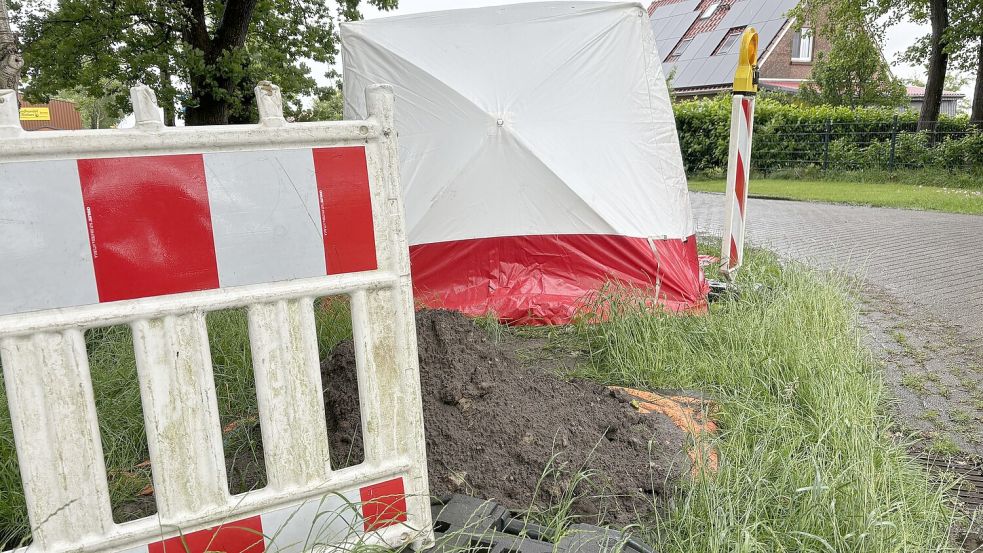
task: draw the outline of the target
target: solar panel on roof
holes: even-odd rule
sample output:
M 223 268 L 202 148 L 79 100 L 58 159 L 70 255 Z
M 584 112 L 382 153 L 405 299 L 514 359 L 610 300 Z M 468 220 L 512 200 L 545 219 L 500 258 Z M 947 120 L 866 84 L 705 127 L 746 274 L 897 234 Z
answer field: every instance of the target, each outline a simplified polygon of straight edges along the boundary
M 758 7 L 755 3 L 748 0 L 745 0 L 731 5 L 727 15 L 723 19 L 720 24 L 720 27 L 731 28 L 745 24 L 741 23 L 749 19 L 747 12 L 756 12 Z
M 694 12 L 688 13 L 668 18 L 656 19 L 652 19 L 652 28 L 658 40 L 682 37 L 695 20 L 698 14 Z
M 762 52 L 773 42 L 787 21 L 785 14 L 797 5 L 799 0 L 738 0 L 730 5 L 729 10 L 713 32 L 697 34 L 680 59 L 674 64 L 665 64 L 663 69 L 667 72 L 676 67 L 675 87 L 697 87 L 725 84 L 733 81 L 733 73 L 736 67 L 737 51 L 717 56 L 712 55 L 729 29 L 738 27 L 753 26 L 759 31 L 759 44 Z M 661 52 L 668 53 L 702 13 L 696 10 L 700 0 L 688 0 L 658 8 L 652 17 L 653 27 Z M 664 40 L 668 45 L 665 49 L 661 49 Z
M 690 59 L 706 58 L 707 56 L 704 52 L 708 47 L 712 49 L 712 33 L 704 33 L 696 36 L 691 47 Z
M 679 15 L 684 14 L 690 12 L 695 12 L 701 0 L 689 0 L 671 5 L 668 13 L 671 13 L 673 15 Z
M 706 34 L 707 40 L 704 41 L 696 55 L 700 57 L 708 57 L 712 55 L 720 43 L 729 31 L 726 29 L 719 29 Z

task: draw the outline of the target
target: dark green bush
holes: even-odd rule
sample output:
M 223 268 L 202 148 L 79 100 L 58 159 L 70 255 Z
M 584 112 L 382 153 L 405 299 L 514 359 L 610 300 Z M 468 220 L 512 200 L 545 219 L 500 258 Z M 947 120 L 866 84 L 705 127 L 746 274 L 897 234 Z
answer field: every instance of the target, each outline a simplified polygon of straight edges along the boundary
M 850 109 L 845 107 L 793 105 L 762 97 L 757 102 L 752 162 L 755 170 L 766 173 L 794 168 L 824 168 L 843 171 L 872 170 L 940 169 L 978 174 L 983 172 L 983 134 L 971 127 L 966 116 L 942 117 L 932 133 L 915 131 L 919 114 L 912 112 L 898 112 L 889 108 Z M 726 169 L 729 143 L 731 100 L 727 95 L 710 99 L 677 102 L 674 107 L 685 166 L 690 174 L 714 174 Z M 892 161 L 892 140 L 894 144 L 894 156 Z

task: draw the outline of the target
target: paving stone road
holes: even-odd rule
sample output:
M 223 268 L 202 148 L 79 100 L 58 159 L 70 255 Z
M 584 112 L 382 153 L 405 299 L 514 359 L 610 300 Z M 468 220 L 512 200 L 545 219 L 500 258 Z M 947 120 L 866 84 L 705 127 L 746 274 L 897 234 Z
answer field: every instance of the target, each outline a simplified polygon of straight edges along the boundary
M 923 306 L 942 319 L 978 336 L 983 336 L 983 216 L 773 200 L 751 199 L 748 206 L 748 242 L 820 268 L 835 268 L 857 277 L 866 278 L 897 296 Z M 720 194 L 692 193 L 691 200 L 698 233 L 721 236 L 724 196 Z

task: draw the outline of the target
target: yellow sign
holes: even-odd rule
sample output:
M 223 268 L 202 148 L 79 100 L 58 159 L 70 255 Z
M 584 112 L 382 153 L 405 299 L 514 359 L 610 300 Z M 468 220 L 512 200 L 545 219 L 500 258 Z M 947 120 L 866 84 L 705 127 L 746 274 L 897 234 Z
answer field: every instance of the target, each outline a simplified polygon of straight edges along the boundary
M 25 121 L 51 121 L 50 108 L 46 107 L 29 107 L 27 108 L 20 108 L 20 120 Z
M 734 92 L 738 93 L 753 94 L 757 92 L 758 88 L 758 33 L 753 27 L 749 27 L 743 34 L 741 41 L 741 50 L 734 82 Z

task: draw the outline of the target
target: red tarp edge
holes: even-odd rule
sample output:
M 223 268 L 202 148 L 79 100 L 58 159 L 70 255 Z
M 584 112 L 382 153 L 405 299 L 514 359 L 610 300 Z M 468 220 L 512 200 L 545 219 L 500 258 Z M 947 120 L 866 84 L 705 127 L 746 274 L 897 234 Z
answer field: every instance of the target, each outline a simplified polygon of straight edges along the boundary
M 699 265 L 695 238 L 653 240 L 611 235 L 577 235 L 514 236 L 452 241 L 412 246 L 410 250 L 415 298 L 422 307 L 453 309 L 471 316 L 481 316 L 494 312 L 502 322 L 520 325 L 543 325 L 568 324 L 583 308 L 585 298 L 609 282 L 614 281 L 654 293 L 658 282 L 659 304 L 672 311 L 703 310 L 706 306 L 707 284 Z

